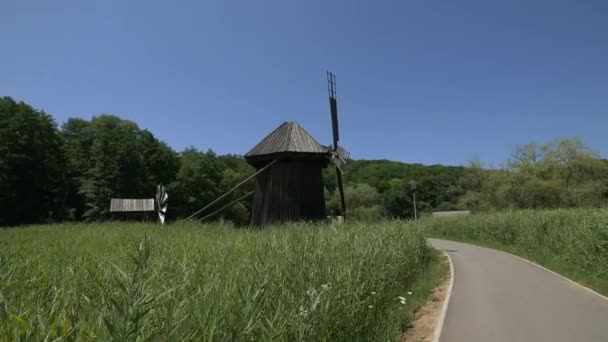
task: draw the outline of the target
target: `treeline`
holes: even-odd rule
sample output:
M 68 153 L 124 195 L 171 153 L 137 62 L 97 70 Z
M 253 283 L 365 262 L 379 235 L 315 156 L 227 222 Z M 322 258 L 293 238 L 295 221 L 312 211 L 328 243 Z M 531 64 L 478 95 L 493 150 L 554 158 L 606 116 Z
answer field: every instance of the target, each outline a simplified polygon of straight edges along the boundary
M 14 225 L 45 222 L 68 221 L 96 221 L 110 218 L 109 205 L 111 197 L 132 198 L 154 198 L 157 184 L 164 184 L 170 196 L 169 219 L 188 215 L 205 205 L 252 173 L 252 168 L 240 157 L 231 155 L 219 156 L 212 151 L 199 151 L 193 148 L 177 153 L 147 130 L 140 129 L 136 123 L 110 115 L 100 115 L 89 121 L 72 117 L 59 128 L 50 115 L 22 102 L 17 102 L 8 97 L 2 97 L 0 104 L 0 225 Z M 244 223 L 248 220 L 248 203 L 240 203 L 223 213 L 225 218 Z M 234 194 L 238 196 L 252 190 L 254 184 L 250 184 Z
M 459 209 L 458 200 L 465 193 L 459 183 L 466 173 L 466 168 L 457 166 L 410 164 L 386 160 L 351 160 L 344 169 L 346 185 L 345 194 L 348 209 L 351 215 L 358 219 L 373 220 L 384 217 L 391 218 L 410 218 L 414 216 L 413 196 L 409 183 L 413 180 L 416 184 L 417 209 L 422 212 L 437 210 L 452 210 Z M 331 212 L 338 213 L 340 204 L 335 182 L 335 173 L 333 169 L 326 170 L 325 184 L 328 189 L 328 208 Z
M 558 139 L 550 143 L 542 144 L 535 143 L 518 146 L 504 167 L 488 171 L 481 162 L 472 162 L 462 181 L 466 193 L 458 200 L 458 205 L 463 208 L 471 208 L 476 210 L 511 209 L 567 208 L 582 207 L 605 207 L 608 202 L 608 161 L 600 157 L 599 153 L 591 149 L 578 139 Z
M 5 97 L 0 99 L 0 225 L 15 225 L 32 223 L 66 221 L 95 221 L 108 219 L 110 198 L 152 198 L 157 184 L 164 184 L 170 196 L 168 216 L 172 219 L 187 216 L 210 202 L 253 173 L 253 169 L 239 155 L 217 155 L 212 150 L 205 151 L 189 148 L 179 153 L 133 122 L 110 115 L 100 115 L 90 120 L 72 118 L 59 127 L 50 115 L 27 104 Z M 437 210 L 495 210 L 511 208 L 603 207 L 608 199 L 608 163 L 579 140 L 558 140 L 549 144 L 529 144 L 518 147 L 503 168 L 487 170 L 479 161 L 467 167 L 409 164 L 385 160 L 350 160 L 344 168 L 346 198 L 350 216 L 363 220 L 376 220 L 382 218 L 409 218 L 413 216 L 413 205 L 409 182 L 415 180 L 417 187 L 417 207 L 422 213 Z M 327 168 L 324 173 L 328 214 L 338 214 L 340 206 L 334 168 Z M 222 212 L 220 217 L 241 224 L 249 222 L 250 202 L 245 200 Z M 232 195 L 234 199 L 252 190 L 255 183 L 251 182 Z
M 361 219 L 376 219 L 380 217 L 394 217 L 405 218 L 413 216 L 412 195 L 407 184 L 411 179 L 417 183 L 418 208 L 422 212 L 452 210 L 486 211 L 512 209 L 531 209 L 589 207 L 605 207 L 608 203 L 608 162 L 578 139 L 558 139 L 548 144 L 529 144 L 517 146 L 508 161 L 501 168 L 487 168 L 479 161 L 474 161 L 467 167 L 452 167 L 439 165 L 427 166 L 382 160 L 378 161 L 353 161 L 344 168 L 347 181 L 346 193 L 352 215 Z M 338 196 L 330 196 L 329 205 L 332 210 L 338 210 Z

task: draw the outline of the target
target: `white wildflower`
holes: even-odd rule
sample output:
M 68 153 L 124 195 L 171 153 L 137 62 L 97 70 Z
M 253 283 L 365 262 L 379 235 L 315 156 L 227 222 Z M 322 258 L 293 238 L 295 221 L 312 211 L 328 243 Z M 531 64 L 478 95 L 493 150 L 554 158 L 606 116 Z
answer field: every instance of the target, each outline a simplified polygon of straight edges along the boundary
M 373 305 L 368 305 L 368 308 L 371 308 L 369 309 L 373 308 Z
M 407 293 L 408 295 L 412 295 L 412 292 L 408 291 Z
M 372 295 L 376 295 L 376 292 L 374 291 L 371 292 Z

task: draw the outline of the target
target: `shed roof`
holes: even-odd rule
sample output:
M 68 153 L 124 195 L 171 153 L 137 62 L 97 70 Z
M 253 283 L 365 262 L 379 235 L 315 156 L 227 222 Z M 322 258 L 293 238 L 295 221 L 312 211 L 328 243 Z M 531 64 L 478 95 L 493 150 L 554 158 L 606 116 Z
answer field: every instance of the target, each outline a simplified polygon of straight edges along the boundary
M 110 206 L 110 212 L 142 212 L 153 211 L 155 210 L 154 199 L 128 199 L 112 198 Z
M 323 154 L 327 153 L 327 149 L 316 141 L 305 129 L 295 122 L 284 122 L 248 152 L 244 157 L 253 157 L 279 153 L 304 153 Z

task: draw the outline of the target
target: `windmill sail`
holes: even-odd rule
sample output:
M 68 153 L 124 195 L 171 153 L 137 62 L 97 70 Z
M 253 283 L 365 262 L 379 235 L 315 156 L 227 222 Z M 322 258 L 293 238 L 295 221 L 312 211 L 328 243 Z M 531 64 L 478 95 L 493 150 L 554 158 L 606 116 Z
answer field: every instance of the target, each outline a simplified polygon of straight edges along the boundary
M 160 223 L 164 225 L 168 202 L 168 195 L 166 191 L 165 190 L 163 185 L 158 185 L 157 188 L 157 193 L 156 198 L 158 214 Z
M 336 92 L 336 79 L 334 74 L 330 72 L 327 72 L 328 88 L 330 107 L 331 120 L 332 124 L 333 148 L 330 152 L 332 154 L 330 159 L 336 168 L 336 173 L 341 202 L 342 212 L 343 218 L 346 218 L 346 206 L 342 178 L 342 171 L 341 167 L 345 162 L 349 153 L 338 145 L 339 139 L 339 131 Z
M 328 81 L 328 90 L 329 94 L 330 110 L 332 126 L 333 144 L 334 144 L 333 148 L 337 150 L 337 144 L 339 140 L 338 112 L 337 111 L 336 86 L 336 82 L 334 73 L 329 72 L 327 73 Z

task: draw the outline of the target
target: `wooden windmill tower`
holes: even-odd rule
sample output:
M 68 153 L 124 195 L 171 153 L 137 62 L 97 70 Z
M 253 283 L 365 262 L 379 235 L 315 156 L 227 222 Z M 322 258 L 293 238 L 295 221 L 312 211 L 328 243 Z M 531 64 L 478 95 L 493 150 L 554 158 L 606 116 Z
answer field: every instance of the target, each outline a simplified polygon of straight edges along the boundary
M 326 212 L 322 171 L 331 162 L 336 168 L 342 207 L 342 215 L 345 216 L 346 210 L 343 188 L 341 167 L 348 156 L 348 152 L 338 145 L 339 137 L 338 125 L 335 76 L 328 72 L 328 82 L 333 138 L 333 146 L 324 146 L 318 143 L 305 129 L 295 122 L 284 122 L 261 141 L 245 155 L 246 160 L 259 171 L 263 169 L 268 169 L 257 174 L 252 210 L 251 225 L 260 226 L 289 221 L 318 221 L 326 218 Z

